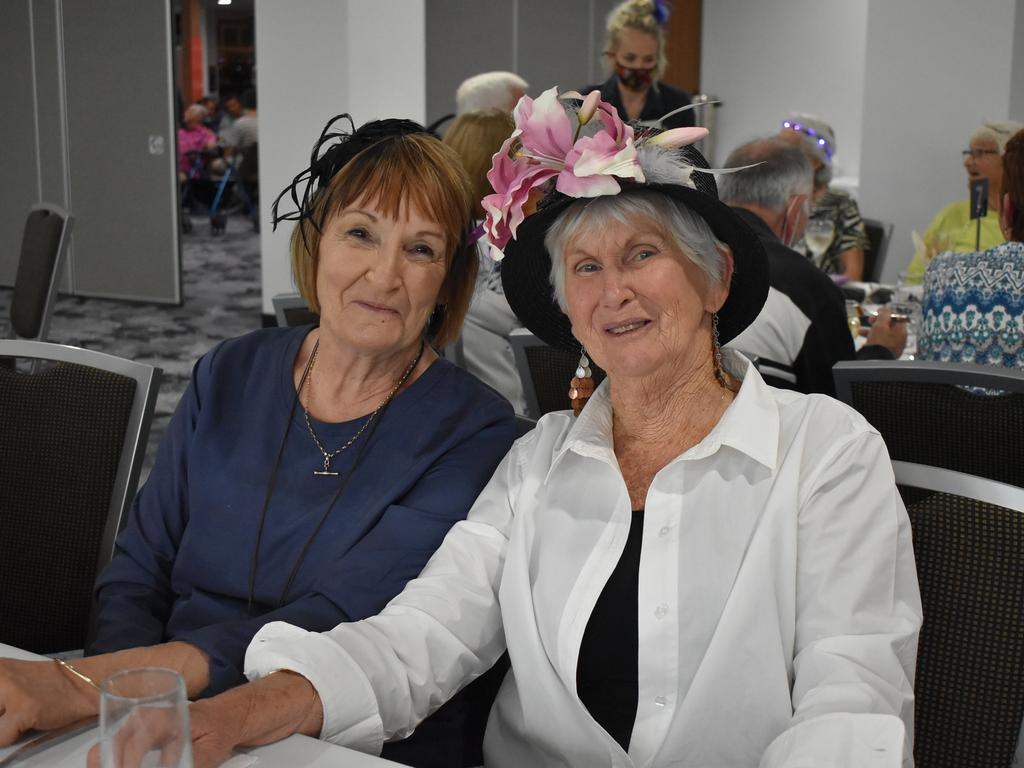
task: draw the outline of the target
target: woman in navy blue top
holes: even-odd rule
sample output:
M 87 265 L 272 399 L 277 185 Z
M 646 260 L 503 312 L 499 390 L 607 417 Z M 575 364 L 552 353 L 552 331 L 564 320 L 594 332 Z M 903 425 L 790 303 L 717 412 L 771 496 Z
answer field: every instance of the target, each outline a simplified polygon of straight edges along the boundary
M 99 618 L 91 656 L 76 663 L 74 672 L 52 663 L 0 661 L 0 745 L 26 730 L 52 728 L 96 712 L 99 696 L 80 674 L 97 682 L 120 668 L 165 666 L 182 672 L 190 697 L 213 694 L 243 682 L 244 653 L 251 638 L 264 623 L 282 620 L 316 631 L 375 614 L 419 572 L 455 521 L 462 519 L 515 438 L 513 408 L 492 390 L 437 356 L 428 341 L 440 347 L 456 338 L 473 292 L 477 260 L 469 241 L 472 190 L 455 154 L 414 122 L 391 120 L 370 123 L 349 134 L 324 130 L 307 170 L 290 188 L 297 212 L 276 218 L 298 220 L 292 238 L 293 271 L 301 293 L 322 318 L 318 327 L 261 330 L 220 344 L 200 359 L 161 445 L 154 470 L 136 500 L 112 561 L 98 581 Z

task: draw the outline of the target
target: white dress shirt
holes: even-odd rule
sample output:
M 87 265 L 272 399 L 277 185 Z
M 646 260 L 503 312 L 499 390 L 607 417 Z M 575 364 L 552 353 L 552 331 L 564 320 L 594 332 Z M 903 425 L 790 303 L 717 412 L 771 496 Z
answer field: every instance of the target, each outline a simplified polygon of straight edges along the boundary
M 278 622 L 263 627 L 248 649 L 245 672 L 252 679 L 284 667 L 308 677 L 321 697 L 324 711 L 323 738 L 373 753 L 387 740 L 401 737 L 466 683 L 488 669 L 507 646 L 512 664 L 491 712 L 484 744 L 487 766 L 697 766 L 708 768 L 911 765 L 912 683 L 921 610 L 908 517 L 896 489 L 884 441 L 857 413 L 831 398 L 772 389 L 740 355 L 724 350 L 726 366 L 744 379 L 738 395 L 709 435 L 659 471 L 647 491 L 639 572 L 639 702 L 628 754 L 593 719 L 576 694 L 576 668 L 582 637 L 597 599 L 624 549 L 631 520 L 629 495 L 612 448 L 611 407 L 606 381 L 576 419 L 566 412 L 547 414 L 533 431 L 516 442 L 465 520 L 455 526 L 423 572 L 377 616 L 318 635 Z

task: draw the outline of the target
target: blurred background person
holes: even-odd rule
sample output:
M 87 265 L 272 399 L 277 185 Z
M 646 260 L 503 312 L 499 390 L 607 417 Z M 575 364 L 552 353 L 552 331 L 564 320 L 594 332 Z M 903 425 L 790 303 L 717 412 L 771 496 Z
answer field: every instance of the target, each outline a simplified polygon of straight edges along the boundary
M 221 106 L 221 117 L 217 132 L 223 142 L 225 133 L 237 119 L 241 117 L 244 111 L 241 100 L 237 94 L 232 93 L 223 95 Z
M 607 35 L 604 55 L 612 76 L 602 84 L 587 86 L 581 93 L 587 94 L 594 90 L 601 90 L 601 99 L 615 106 L 622 121 L 654 122 L 674 111 L 691 103 L 691 97 L 687 92 L 661 81 L 667 62 L 663 29 L 669 14 L 667 4 L 662 0 L 627 0 L 615 7 L 608 16 L 606 27 Z M 660 125 L 665 129 L 695 125 L 693 110 L 684 110 L 669 117 Z
M 478 74 L 464 80 L 456 90 L 456 114 L 460 115 L 471 112 L 481 112 L 496 110 L 510 113 L 522 96 L 526 94 L 528 87 L 528 82 L 515 73 L 504 71 L 491 71 Z
M 177 132 L 179 181 L 184 181 L 192 169 L 193 165 L 197 160 L 197 153 L 210 155 L 209 159 L 213 161 L 213 155 L 218 149 L 218 142 L 216 134 L 202 123 L 208 114 L 205 108 L 198 104 L 193 104 L 185 110 L 183 118 L 184 125 Z M 212 163 L 204 161 L 203 165 L 211 170 L 218 170 Z
M 937 254 L 928 264 L 924 279 L 923 325 L 919 345 L 920 359 L 974 363 L 1024 369 L 1024 222 L 1024 129 L 1004 143 L 1000 172 L 1002 195 L 999 223 L 1005 242 L 978 252 L 962 253 L 947 251 Z
M 803 241 L 794 247 L 808 254 L 821 269 L 830 274 L 840 274 L 851 280 L 863 280 L 864 254 L 869 242 L 857 202 L 849 193 L 829 186 L 833 176 L 833 159 L 837 146 L 834 132 L 829 124 L 812 115 L 794 112 L 783 121 L 779 137 L 802 147 L 812 162 L 814 181 L 808 230 Z
M 971 220 L 970 197 L 955 202 L 940 210 L 922 236 L 907 272 L 908 280 L 919 283 L 930 260 L 938 253 L 948 251 L 965 253 L 991 249 L 1005 241 L 1000 227 L 999 210 L 1002 195 L 1003 173 L 1002 155 L 1011 136 L 1024 127 L 1022 123 L 1008 122 L 985 122 L 971 134 L 968 148 L 962 151 L 963 163 L 967 176 L 968 191 L 972 182 L 981 179 L 988 179 L 988 196 L 986 216 L 981 220 L 980 237 L 977 220 Z
M 835 395 L 832 367 L 838 361 L 856 359 L 892 359 L 901 355 L 906 341 L 906 323 L 893 323 L 888 310 L 883 310 L 873 323 L 864 346 L 857 353 L 847 321 L 844 297 L 838 286 L 791 245 L 801 239 L 808 220 L 808 207 L 813 188 L 812 164 L 801 148 L 775 137 L 753 140 L 737 148 L 726 158 L 725 167 L 754 166 L 739 172 L 721 175 L 718 180 L 719 195 L 752 230 L 765 249 L 770 268 L 770 291 L 763 310 L 729 346 L 758 359 L 758 370 L 769 384 L 808 393 Z
M 480 263 L 473 299 L 463 327 L 461 341 L 463 361 L 466 369 L 508 399 L 518 414 L 526 413 L 526 407 L 522 385 L 508 338 L 512 330 L 522 326 L 505 299 L 500 276 L 500 264 L 488 255 L 489 244 L 483 239 L 476 244 Z M 465 113 L 456 118 L 444 136 L 444 142 L 455 150 L 463 164 L 474 190 L 474 216 L 478 224 L 485 218 L 480 201 L 492 190 L 487 177 L 494 155 L 516 127 L 509 111 L 493 111 Z
M 234 120 L 230 127 L 223 132 L 221 138 L 224 144 L 226 156 L 230 156 L 241 153 L 245 148 L 258 143 L 258 122 L 256 93 L 255 89 L 249 89 L 243 96 L 241 102 L 243 106 L 241 114 Z

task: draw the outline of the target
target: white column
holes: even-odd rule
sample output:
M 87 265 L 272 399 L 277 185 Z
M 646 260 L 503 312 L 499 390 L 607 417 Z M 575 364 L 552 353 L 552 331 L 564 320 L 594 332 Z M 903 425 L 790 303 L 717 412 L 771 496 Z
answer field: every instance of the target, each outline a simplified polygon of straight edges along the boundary
M 273 233 L 269 224 L 271 203 L 299 171 L 308 166 L 312 146 L 329 117 L 349 111 L 357 124 L 376 118 L 401 116 L 423 121 L 425 109 L 425 62 L 424 0 L 302 0 L 255 0 L 255 11 L 259 130 L 261 246 L 263 312 L 271 314 L 274 294 L 293 291 L 288 247 L 291 224 L 284 224 Z

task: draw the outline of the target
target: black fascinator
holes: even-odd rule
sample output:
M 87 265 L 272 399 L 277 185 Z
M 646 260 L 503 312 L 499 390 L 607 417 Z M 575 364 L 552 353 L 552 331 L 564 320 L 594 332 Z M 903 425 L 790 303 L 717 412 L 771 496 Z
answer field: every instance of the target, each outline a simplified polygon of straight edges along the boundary
M 411 134 L 429 132 L 425 127 L 413 121 L 404 119 L 388 119 L 369 122 L 356 129 L 350 115 L 346 113 L 334 117 L 327 123 L 313 147 L 309 167 L 300 172 L 275 200 L 272 206 L 272 223 L 275 230 L 279 222 L 308 220 L 319 231 L 323 223 L 314 219 L 313 212 L 315 199 L 318 193 L 326 189 L 337 172 L 359 153 L 373 146 Z M 290 197 L 295 209 L 285 213 L 279 213 L 279 205 L 286 196 Z M 345 130 L 342 122 L 347 120 L 349 128 Z

